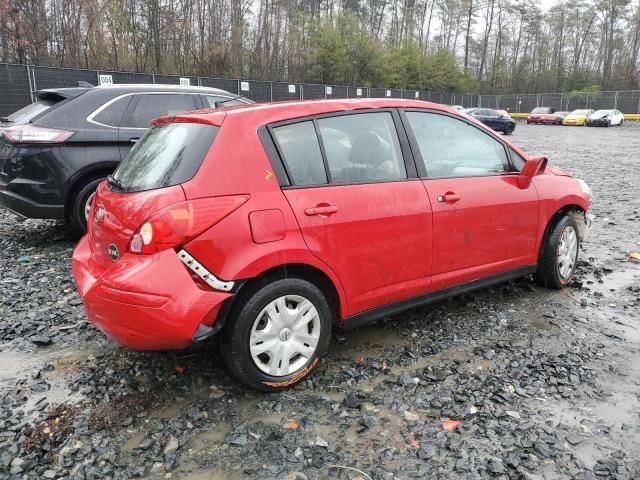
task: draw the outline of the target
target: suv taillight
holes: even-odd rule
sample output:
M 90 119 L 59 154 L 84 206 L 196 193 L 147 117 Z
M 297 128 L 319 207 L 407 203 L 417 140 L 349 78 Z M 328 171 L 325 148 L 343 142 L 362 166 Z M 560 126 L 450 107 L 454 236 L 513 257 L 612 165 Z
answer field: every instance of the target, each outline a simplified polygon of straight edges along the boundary
M 31 144 L 37 144 L 44 143 L 48 144 L 55 143 L 62 143 L 73 135 L 75 132 L 63 130 L 43 127 L 28 124 L 8 127 L 0 130 L 0 132 L 10 143 Z
M 150 254 L 171 248 L 177 247 L 187 242 L 223 219 L 242 205 L 249 199 L 249 195 L 239 195 L 235 196 L 213 197 L 187 201 L 172 205 L 157 212 L 147 219 L 131 237 L 128 250 L 132 253 L 139 254 Z

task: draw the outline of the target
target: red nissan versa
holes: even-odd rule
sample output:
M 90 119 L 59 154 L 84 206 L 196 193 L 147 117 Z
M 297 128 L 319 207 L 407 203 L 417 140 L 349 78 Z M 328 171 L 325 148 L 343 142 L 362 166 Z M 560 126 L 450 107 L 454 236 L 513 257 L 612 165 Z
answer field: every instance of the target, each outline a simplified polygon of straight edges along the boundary
M 91 208 L 87 232 L 73 254 L 73 273 L 89 319 L 110 337 L 129 348 L 143 350 L 182 348 L 218 333 L 226 366 L 240 381 L 264 391 L 290 387 L 311 373 L 327 350 L 333 326 L 354 327 L 405 309 L 531 273 L 544 285 L 558 289 L 568 284 L 574 274 L 580 243 L 589 230 L 590 188 L 557 168 L 548 167 L 546 158 L 533 158 L 474 119 L 442 105 L 410 100 L 370 99 L 297 102 L 222 108 L 160 118 L 131 151 L 112 176 L 99 187 Z

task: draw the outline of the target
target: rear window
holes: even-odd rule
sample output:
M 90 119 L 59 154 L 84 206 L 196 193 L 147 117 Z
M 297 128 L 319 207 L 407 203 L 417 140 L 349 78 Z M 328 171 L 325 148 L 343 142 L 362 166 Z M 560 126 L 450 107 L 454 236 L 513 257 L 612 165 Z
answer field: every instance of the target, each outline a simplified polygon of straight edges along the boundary
M 156 126 L 148 130 L 138 143 L 132 148 L 128 155 L 121 163 L 113 175 L 114 181 L 109 184 L 120 191 L 131 192 L 161 188 L 181 184 L 191 179 L 197 172 L 214 140 L 219 128 L 209 125 L 186 123 L 171 123 Z
M 28 123 L 39 114 L 42 113 L 58 102 L 51 100 L 42 100 L 26 106 L 10 115 L 7 117 L 7 121 L 18 124 Z
M 547 107 L 537 107 L 539 108 L 535 108 L 530 112 L 533 114 L 549 114 L 551 109 Z

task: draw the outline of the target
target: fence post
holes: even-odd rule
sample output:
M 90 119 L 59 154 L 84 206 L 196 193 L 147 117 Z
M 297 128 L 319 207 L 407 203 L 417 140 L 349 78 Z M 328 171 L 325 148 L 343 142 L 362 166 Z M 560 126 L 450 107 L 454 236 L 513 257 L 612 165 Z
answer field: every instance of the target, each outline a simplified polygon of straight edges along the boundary
M 303 88 L 304 90 L 304 85 L 302 84 L 300 84 L 299 95 L 299 99 L 302 100 L 304 99 Z
M 26 65 L 26 70 L 27 70 L 29 89 L 30 97 L 32 104 L 34 101 L 33 92 L 31 80 L 31 74 L 30 70 L 29 65 Z
M 615 91 L 614 108 L 615 109 L 617 109 L 618 99 L 618 93 L 620 92 L 616 91 Z
M 588 109 L 589 107 L 589 93 L 587 93 L 586 102 L 586 107 L 584 107 Z
M 273 102 L 273 82 L 270 81 L 269 83 L 270 85 L 270 101 Z

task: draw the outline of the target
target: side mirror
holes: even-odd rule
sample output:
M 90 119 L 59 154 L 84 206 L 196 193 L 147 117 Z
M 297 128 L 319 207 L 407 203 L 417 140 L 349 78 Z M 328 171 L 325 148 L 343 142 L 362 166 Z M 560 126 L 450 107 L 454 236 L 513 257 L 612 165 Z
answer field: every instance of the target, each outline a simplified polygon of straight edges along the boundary
M 521 189 L 525 189 L 529 187 L 533 179 L 537 175 L 542 174 L 545 170 L 548 161 L 546 157 L 535 157 L 526 161 L 518 177 L 518 185 Z

